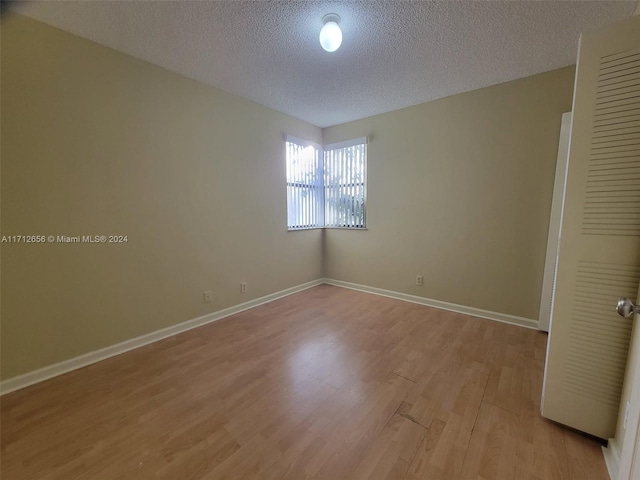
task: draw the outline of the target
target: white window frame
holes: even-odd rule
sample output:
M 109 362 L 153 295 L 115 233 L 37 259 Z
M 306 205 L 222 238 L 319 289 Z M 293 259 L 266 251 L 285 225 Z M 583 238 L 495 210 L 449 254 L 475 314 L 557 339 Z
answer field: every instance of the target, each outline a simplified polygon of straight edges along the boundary
M 288 156 L 289 143 L 304 148 L 310 147 L 314 149 L 317 161 L 315 176 L 310 183 L 303 182 L 300 178 L 300 172 L 291 171 L 292 166 L 286 160 L 287 210 L 287 229 L 290 231 L 323 228 L 324 224 L 324 201 L 323 158 L 323 147 L 319 144 L 292 136 L 286 134 L 285 139 L 285 155 Z M 296 207 L 298 211 L 307 210 L 314 221 L 291 224 L 290 219 L 290 209 L 292 205 Z M 316 189 L 315 195 L 308 195 L 308 198 L 304 200 L 300 197 L 296 202 L 291 199 L 292 187 L 303 188 L 307 188 L 309 193 Z
M 285 155 L 287 198 L 287 230 L 292 231 L 322 228 L 331 228 L 355 230 L 366 230 L 367 180 L 367 160 L 368 137 L 363 137 L 322 146 L 313 142 L 289 135 L 285 135 Z M 326 166 L 326 153 L 333 151 L 350 148 L 359 145 L 364 145 L 364 163 L 362 167 L 362 181 L 334 185 L 328 185 Z M 362 187 L 362 222 L 349 224 L 349 221 L 337 222 L 327 226 L 325 213 L 328 208 L 327 188 L 337 188 L 351 188 L 355 195 L 357 188 Z M 299 180 L 294 179 L 300 175 L 290 171 L 292 167 L 289 163 L 289 143 L 303 148 L 308 147 L 314 148 L 318 159 L 315 175 L 312 183 L 299 184 Z M 292 196 L 292 187 L 306 187 L 311 191 L 316 188 L 316 194 L 308 197 L 315 200 L 315 205 L 303 204 L 301 199 L 294 200 Z M 292 224 L 290 209 L 295 206 L 299 211 L 309 209 L 310 215 L 315 218 L 316 222 L 307 223 L 299 222 Z M 353 163 L 349 165 L 345 164 L 341 166 L 348 171 L 356 167 Z
M 325 201 L 325 223 L 324 228 L 331 228 L 355 230 L 362 230 L 366 229 L 367 182 L 367 159 L 368 137 L 361 137 L 356 139 L 330 144 L 324 146 L 323 162 L 325 175 L 324 179 Z M 342 150 L 361 145 L 365 146 L 364 147 L 362 171 L 362 180 L 355 183 L 351 177 L 350 182 L 333 185 L 329 183 L 327 176 L 327 152 Z M 351 196 L 355 196 L 360 185 L 362 188 L 362 219 L 361 223 L 354 223 L 346 217 L 344 222 L 328 221 L 328 216 L 326 212 L 330 209 L 328 204 L 334 196 L 328 193 L 328 189 L 338 188 L 340 189 L 349 188 Z M 344 163 L 339 167 L 344 169 L 352 176 L 357 165 Z M 350 209 L 352 212 L 356 204 L 352 204 Z

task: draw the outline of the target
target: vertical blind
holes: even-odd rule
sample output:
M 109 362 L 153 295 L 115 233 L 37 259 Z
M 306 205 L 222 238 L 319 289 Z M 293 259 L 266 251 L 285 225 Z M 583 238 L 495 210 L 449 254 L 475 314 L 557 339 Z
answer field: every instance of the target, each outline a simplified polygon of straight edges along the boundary
M 325 222 L 325 227 L 344 228 L 365 228 L 365 189 L 366 167 L 366 138 L 338 144 L 330 145 L 325 147 L 324 158 Z
M 367 137 L 322 147 L 287 135 L 286 140 L 287 209 L 288 217 L 288 229 L 292 230 L 327 227 L 365 229 L 366 172 Z
M 320 156 L 321 149 L 317 145 L 287 136 L 286 147 L 287 195 L 288 229 L 293 230 L 299 229 L 318 228 L 324 226 L 323 209 L 323 192 L 322 164 Z

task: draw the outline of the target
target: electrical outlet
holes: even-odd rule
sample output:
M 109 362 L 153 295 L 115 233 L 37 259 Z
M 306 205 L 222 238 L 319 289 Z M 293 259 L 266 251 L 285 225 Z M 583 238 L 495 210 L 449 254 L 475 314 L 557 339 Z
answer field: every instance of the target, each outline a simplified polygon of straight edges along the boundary
M 246 293 L 247 289 L 247 284 L 246 282 L 242 282 L 240 285 L 241 293 Z
M 203 292 L 203 298 L 205 303 L 208 303 L 212 302 L 212 292 L 210 291 L 207 291 Z
M 416 275 L 416 285 L 421 286 L 423 286 L 424 278 L 422 275 L 418 275 L 417 277 Z

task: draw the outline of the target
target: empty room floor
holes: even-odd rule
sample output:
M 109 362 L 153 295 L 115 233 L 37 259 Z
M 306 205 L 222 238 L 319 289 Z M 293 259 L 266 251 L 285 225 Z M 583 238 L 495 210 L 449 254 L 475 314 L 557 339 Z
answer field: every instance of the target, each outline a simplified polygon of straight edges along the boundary
M 545 333 L 327 285 L 321 285 L 1 397 L 1 479 L 54 479 L 292 479 L 502 479 L 608 479 L 599 442 L 540 418 L 539 408 L 546 341 Z

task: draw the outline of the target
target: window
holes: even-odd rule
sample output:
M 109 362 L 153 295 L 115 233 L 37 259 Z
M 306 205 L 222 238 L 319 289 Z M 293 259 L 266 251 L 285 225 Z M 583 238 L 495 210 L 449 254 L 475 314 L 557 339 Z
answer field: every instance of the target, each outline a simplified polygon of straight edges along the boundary
M 325 227 L 351 228 L 365 228 L 365 186 L 366 164 L 366 139 L 359 139 L 354 141 L 325 146 L 324 157 Z
M 286 136 L 287 197 L 288 229 L 293 230 L 328 227 L 362 229 L 366 228 L 365 217 L 367 138 L 361 138 L 324 147 L 292 137 Z
M 321 157 L 322 150 L 320 146 L 291 137 L 287 137 L 286 146 L 287 196 L 288 229 L 293 230 L 315 228 L 320 228 L 324 226 L 323 211 L 323 173 Z

